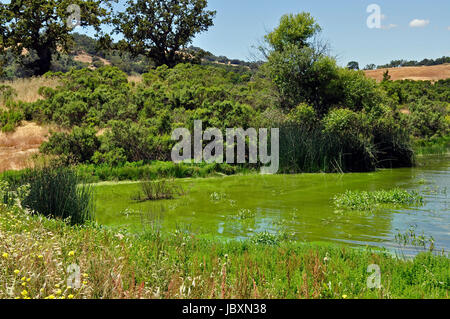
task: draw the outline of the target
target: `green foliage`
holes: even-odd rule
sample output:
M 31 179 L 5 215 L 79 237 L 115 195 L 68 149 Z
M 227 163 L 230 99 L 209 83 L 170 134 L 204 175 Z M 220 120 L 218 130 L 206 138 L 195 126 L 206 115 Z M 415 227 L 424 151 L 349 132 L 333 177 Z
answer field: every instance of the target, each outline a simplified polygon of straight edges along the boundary
M 40 214 L 66 220 L 71 224 L 82 224 L 89 220 L 93 220 L 93 192 L 91 186 L 84 184 L 80 184 L 81 180 L 79 175 L 71 168 L 59 167 L 45 167 L 43 168 L 38 168 L 27 171 L 23 177 L 22 184 L 29 184 L 29 194 L 22 202 L 23 207 Z
M 265 39 L 269 44 L 273 50 L 281 52 L 283 51 L 291 45 L 294 45 L 299 48 L 302 48 L 308 45 L 308 40 L 322 30 L 320 27 L 312 16 L 308 12 L 303 12 L 298 14 L 287 14 L 281 17 L 279 26 L 270 33 L 265 36 Z
M 69 10 L 69 5 L 77 5 L 81 8 L 79 22 L 82 27 L 91 26 L 99 30 L 99 26 L 103 22 L 107 12 L 103 6 L 108 0 L 65 0 L 61 1 L 51 0 L 35 0 L 17 1 L 13 0 L 6 4 L 0 4 L 0 19 L 2 26 L 0 35 L 4 43 L 1 47 L 2 51 L 6 48 L 13 53 L 26 68 L 36 75 L 41 75 L 50 70 L 51 64 L 52 56 L 57 53 L 57 49 L 61 50 L 66 53 L 73 44 L 73 39 L 70 33 L 72 28 L 67 22 L 70 16 L 73 12 Z M 25 48 L 29 52 L 25 55 L 22 54 Z
M 70 163 L 81 163 L 90 161 L 95 152 L 100 148 L 100 142 L 96 134 L 96 129 L 89 127 L 74 127 L 70 134 L 65 132 L 57 133 L 53 133 L 50 137 L 48 141 L 43 143 L 40 148 L 40 151 L 45 154 L 58 155 L 63 156 Z
M 125 39 L 118 42 L 118 47 L 122 50 L 130 52 L 134 55 L 142 54 L 152 59 L 156 66 L 166 65 L 173 68 L 177 63 L 184 61 L 188 61 L 192 59 L 191 55 L 180 53 L 180 49 L 190 43 L 195 35 L 206 30 L 213 25 L 213 21 L 216 11 L 206 10 L 207 4 L 207 0 L 187 0 L 177 1 L 155 0 L 148 1 L 140 0 L 128 0 L 125 12 L 121 12 L 116 15 L 113 20 L 116 33 L 121 33 Z
M 415 192 L 410 192 L 396 188 L 388 191 L 384 190 L 370 192 L 364 191 L 347 191 L 343 194 L 336 195 L 333 200 L 335 206 L 338 208 L 363 211 L 371 211 L 387 205 L 396 206 L 404 206 L 423 205 L 423 197 Z
M 3 111 L 5 110 L 0 110 L 0 128 L 2 132 L 9 132 L 14 131 L 15 128 L 20 125 L 21 122 L 24 118 L 24 114 L 20 111 L 11 110 Z

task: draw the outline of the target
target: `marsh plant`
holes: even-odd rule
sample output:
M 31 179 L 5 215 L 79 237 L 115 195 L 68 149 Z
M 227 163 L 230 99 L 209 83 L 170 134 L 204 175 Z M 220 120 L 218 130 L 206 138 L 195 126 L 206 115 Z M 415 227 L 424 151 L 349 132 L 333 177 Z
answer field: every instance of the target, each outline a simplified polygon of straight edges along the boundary
M 435 248 L 435 239 L 431 236 L 427 236 L 423 231 L 421 235 L 417 235 L 417 225 L 410 225 L 409 229 L 405 233 L 399 232 L 395 237 L 395 241 L 404 247 L 411 247 L 418 248 L 422 250 L 433 252 Z
M 371 211 L 384 206 L 419 206 L 423 204 L 423 198 L 419 193 L 414 191 L 410 192 L 397 188 L 389 190 L 382 190 L 370 192 L 366 191 L 355 191 L 347 190 L 345 193 L 336 195 L 333 199 L 334 204 L 337 208 L 342 209 L 365 211 Z
M 241 220 L 241 221 L 250 219 L 254 219 L 256 216 L 256 212 L 249 209 L 240 209 L 237 214 L 230 216 L 229 218 L 233 220 Z
M 176 185 L 173 180 L 160 179 L 162 180 L 148 181 L 144 181 L 140 183 L 140 190 L 136 194 L 132 196 L 132 200 L 141 201 L 160 200 L 167 199 L 171 199 L 177 196 L 184 194 L 184 190 L 180 185 Z
M 66 167 L 59 167 L 49 166 L 47 167 L 31 169 L 23 176 L 22 181 L 23 185 L 28 185 L 25 193 L 23 187 L 18 187 L 17 192 L 24 197 L 21 201 L 22 206 L 34 213 L 38 213 L 43 215 L 68 221 L 71 225 L 78 224 L 82 224 L 89 220 L 93 220 L 94 212 L 93 190 L 91 186 L 85 183 L 73 169 Z

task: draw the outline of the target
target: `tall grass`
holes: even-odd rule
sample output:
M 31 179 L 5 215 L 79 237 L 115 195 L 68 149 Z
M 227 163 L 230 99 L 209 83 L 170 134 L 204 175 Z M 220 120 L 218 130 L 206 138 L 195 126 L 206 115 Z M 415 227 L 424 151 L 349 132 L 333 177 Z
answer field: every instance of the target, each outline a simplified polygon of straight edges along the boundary
M 298 124 L 285 124 L 280 129 L 280 172 L 285 173 L 294 173 L 303 172 L 307 173 L 326 172 L 345 172 L 354 171 L 361 172 L 374 170 L 376 166 L 376 161 L 370 145 L 366 145 L 362 142 L 356 141 L 352 136 L 338 137 L 331 134 L 325 134 L 320 127 L 312 128 L 310 126 Z
M 73 169 L 65 167 L 51 167 L 36 168 L 28 171 L 22 178 L 22 183 L 29 183 L 29 195 L 22 201 L 22 206 L 36 213 L 55 218 L 66 220 L 72 225 L 81 224 L 93 219 L 94 211 L 93 202 L 93 191 L 91 186 L 84 184 L 79 176 Z
M 175 185 L 173 181 L 162 179 L 164 180 L 148 181 L 144 181 L 140 183 L 140 190 L 137 194 L 132 197 L 133 200 L 142 201 L 154 200 L 169 199 L 173 199 L 176 195 L 180 195 L 184 192 L 180 186 Z

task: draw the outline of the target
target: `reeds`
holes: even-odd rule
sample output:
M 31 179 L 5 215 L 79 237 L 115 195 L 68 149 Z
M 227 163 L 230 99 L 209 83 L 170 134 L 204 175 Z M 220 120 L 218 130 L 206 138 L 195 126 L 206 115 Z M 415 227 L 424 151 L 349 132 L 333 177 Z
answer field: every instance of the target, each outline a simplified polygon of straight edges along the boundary
M 66 220 L 72 225 L 81 224 L 93 219 L 94 212 L 93 201 L 93 191 L 91 186 L 83 183 L 79 176 L 73 169 L 66 167 L 58 167 L 48 166 L 48 167 L 29 169 L 22 178 L 21 183 L 25 183 L 30 185 L 30 190 L 29 195 L 22 201 L 22 206 L 35 213 L 41 214 L 45 216 Z

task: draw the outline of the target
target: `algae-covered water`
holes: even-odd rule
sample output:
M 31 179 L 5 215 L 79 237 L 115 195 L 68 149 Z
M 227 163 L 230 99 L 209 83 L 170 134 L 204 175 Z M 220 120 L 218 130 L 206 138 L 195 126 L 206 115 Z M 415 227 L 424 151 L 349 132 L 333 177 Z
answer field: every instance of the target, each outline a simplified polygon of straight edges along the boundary
M 397 247 L 395 236 L 413 227 L 418 235 L 424 234 L 434 238 L 436 247 L 448 251 L 450 247 L 450 225 L 449 200 L 447 189 L 450 179 L 450 165 L 449 157 L 426 157 L 419 159 L 418 167 L 399 169 L 386 169 L 371 173 L 343 174 L 255 175 L 235 176 L 200 179 L 185 179 L 175 181 L 184 188 L 186 194 L 171 200 L 140 202 L 133 201 L 131 197 L 140 189 L 138 183 L 109 184 L 96 185 L 96 218 L 99 223 L 138 231 L 149 225 L 159 225 L 165 230 L 183 229 L 206 236 L 227 239 L 246 239 L 258 232 L 285 233 L 290 234 L 296 240 L 310 242 L 333 242 L 346 243 L 352 246 L 368 245 L 372 246 Z M 335 195 L 350 190 L 362 190 L 373 191 L 395 187 L 419 191 L 424 197 L 424 205 L 419 207 L 406 207 L 399 209 L 385 209 L 372 212 L 342 211 L 335 208 L 332 200 Z

